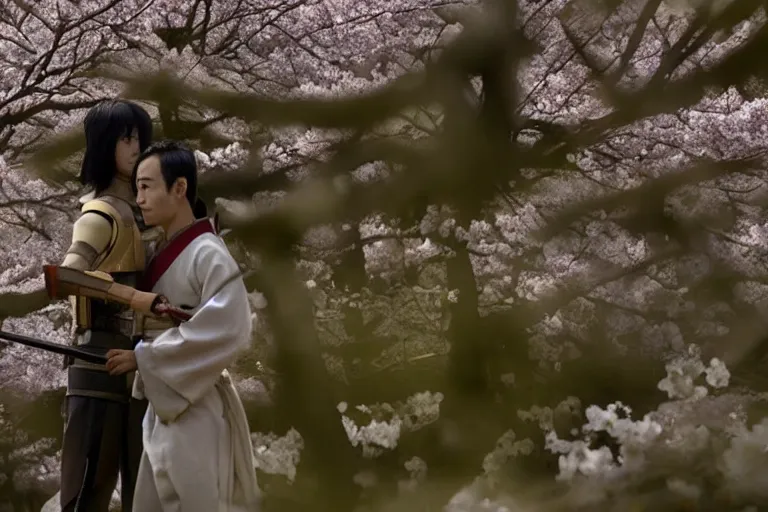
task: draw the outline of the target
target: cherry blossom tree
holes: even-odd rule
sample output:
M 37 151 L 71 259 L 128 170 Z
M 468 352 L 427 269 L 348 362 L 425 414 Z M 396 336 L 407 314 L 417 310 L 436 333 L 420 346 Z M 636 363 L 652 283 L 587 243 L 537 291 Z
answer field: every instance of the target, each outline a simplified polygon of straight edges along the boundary
M 533 0 L 471 4 L 417 0 L 390 2 L 298 1 L 78 2 L 54 9 L 17 3 L 4 8 L 5 58 L 0 133 L 7 170 L 34 151 L 37 173 L 55 184 L 13 177 L 3 210 L 16 238 L 32 233 L 43 244 L 42 216 L 66 209 L 75 192 L 54 169 L 72 170 L 82 109 L 103 97 L 122 94 L 148 104 L 162 134 L 194 143 L 204 172 L 201 193 L 222 210 L 232 249 L 249 269 L 260 356 L 244 363 L 274 390 L 277 434 L 254 435 L 260 474 L 271 496 L 295 495 L 298 488 L 334 509 L 350 508 L 358 499 L 397 506 L 391 487 L 412 504 L 436 499 L 452 510 L 526 509 L 558 506 L 623 507 L 640 499 L 658 503 L 715 499 L 723 508 L 761 504 L 760 484 L 742 477 L 758 471 L 742 456 L 764 433 L 745 419 L 743 389 L 711 395 L 691 383 L 703 374 L 712 389 L 751 378 L 744 362 L 759 360 L 765 285 L 764 150 L 766 115 L 762 65 L 757 53 L 766 38 L 764 3 L 748 0 L 736 2 Z M 5 325 L 56 337 L 62 312 L 40 309 L 37 267 L 60 256 L 66 236 L 29 259 L 26 250 L 7 254 L 17 262 L 0 276 L 15 300 L 23 293 L 29 307 L 9 311 Z M 695 448 L 707 471 L 690 479 L 664 462 L 678 455 L 663 444 L 705 432 L 731 447 L 722 452 Z M 519 469 L 545 478 L 532 494 L 519 489 Z M 639 490 L 662 467 L 666 490 L 646 495 Z M 715 425 L 700 412 L 718 405 L 735 424 Z M 564 505 L 544 498 L 555 484 L 571 490 Z M 432 476 L 455 483 L 450 496 L 429 487 Z M 737 490 L 732 500 L 706 490 L 713 479 L 726 484 L 708 488 Z M 290 493 L 265 473 L 281 474 L 294 483 Z M 553 480 L 550 452 L 559 454 L 559 482 Z M 41 44 L 31 45 L 23 35 L 37 26 Z M 322 481 L 320 495 L 311 494 L 312 477 Z M 585 420 L 583 440 L 568 441 Z M 600 448 L 595 431 L 614 439 Z M 690 344 L 703 347 L 691 360 Z

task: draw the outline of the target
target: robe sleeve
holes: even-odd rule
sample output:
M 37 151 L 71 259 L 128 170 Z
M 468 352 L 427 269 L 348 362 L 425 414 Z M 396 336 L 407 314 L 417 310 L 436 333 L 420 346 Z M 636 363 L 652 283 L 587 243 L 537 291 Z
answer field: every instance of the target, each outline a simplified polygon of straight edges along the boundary
M 234 362 L 240 350 L 248 347 L 251 341 L 251 322 L 246 289 L 241 278 L 230 279 L 240 271 L 227 250 L 214 242 L 205 241 L 195 253 L 190 278 L 195 280 L 201 290 L 201 301 L 190 320 L 164 332 L 151 342 L 140 341 L 135 348 L 135 354 L 146 397 L 153 405 L 156 414 L 164 421 L 173 421 L 191 405 L 197 402 L 213 389 L 223 370 Z M 231 281 L 222 287 L 227 280 Z

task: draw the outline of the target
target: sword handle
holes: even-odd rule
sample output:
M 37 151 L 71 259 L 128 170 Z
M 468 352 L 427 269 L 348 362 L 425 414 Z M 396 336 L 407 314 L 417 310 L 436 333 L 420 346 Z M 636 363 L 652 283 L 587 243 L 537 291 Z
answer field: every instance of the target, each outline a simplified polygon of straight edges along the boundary
M 166 297 L 159 295 L 155 303 L 152 307 L 152 311 L 156 314 L 161 316 L 164 315 L 180 322 L 185 322 L 191 319 L 192 315 L 182 310 L 171 305 Z

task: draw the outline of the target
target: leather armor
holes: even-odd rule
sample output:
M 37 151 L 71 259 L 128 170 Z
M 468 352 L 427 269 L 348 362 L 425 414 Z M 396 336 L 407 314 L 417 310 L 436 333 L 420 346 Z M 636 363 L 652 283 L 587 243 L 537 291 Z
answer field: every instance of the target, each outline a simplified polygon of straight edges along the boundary
M 147 252 L 159 238 L 158 230 L 146 229 L 139 213 L 123 199 L 109 195 L 102 195 L 88 201 L 80 208 L 83 214 L 92 212 L 108 219 L 111 225 L 111 235 L 105 249 L 96 255 L 91 265 L 92 270 L 109 274 L 114 282 L 135 287 L 147 261 Z M 126 306 L 112 302 L 80 296 L 70 298 L 73 309 L 73 320 L 75 331 L 75 344 L 81 348 L 103 354 L 112 349 L 132 349 L 142 332 L 143 321 L 140 314 L 136 314 Z M 123 402 L 129 402 L 134 375 L 110 376 L 104 366 L 77 359 L 71 359 L 66 362 L 68 369 L 68 379 L 67 396 L 85 396 Z M 87 242 L 75 242 L 69 252 L 87 253 Z

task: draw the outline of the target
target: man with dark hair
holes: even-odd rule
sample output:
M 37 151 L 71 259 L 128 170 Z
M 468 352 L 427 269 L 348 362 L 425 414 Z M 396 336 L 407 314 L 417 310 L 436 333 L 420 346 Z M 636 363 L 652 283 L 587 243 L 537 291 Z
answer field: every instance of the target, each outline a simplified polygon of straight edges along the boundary
M 133 349 L 115 349 L 108 352 L 107 367 L 113 376 L 137 370 L 133 396 L 146 397 L 150 402 L 143 423 L 144 447 L 134 498 L 134 512 L 231 512 L 257 509 L 259 499 L 248 423 L 240 400 L 226 369 L 251 342 L 251 319 L 246 290 L 238 267 L 197 198 L 197 171 L 194 153 L 180 143 L 164 142 L 149 147 L 141 156 L 133 174 L 137 201 L 147 224 L 162 227 L 168 238 L 147 266 L 141 288 L 165 297 L 172 304 L 186 310 L 193 316 L 177 326 L 169 321 L 163 326 L 145 330 L 144 337 Z
M 153 236 L 160 237 L 159 230 L 146 230 L 135 202 L 130 180 L 134 165 L 141 151 L 149 145 L 152 135 L 152 124 L 148 113 L 135 103 L 119 100 L 106 100 L 89 109 L 84 121 L 86 148 L 80 175 L 80 182 L 93 190 L 81 199 L 81 215 L 73 226 L 72 242 L 61 265 L 84 270 L 105 272 L 118 282 L 133 286 L 144 269 L 147 245 Z M 68 358 L 65 363 L 68 374 L 65 426 L 62 449 L 60 502 L 62 511 L 106 512 L 120 474 L 123 510 L 130 510 L 141 453 L 141 422 L 147 403 L 131 397 L 133 374 L 110 376 L 105 366 Z M 75 343 L 90 351 L 104 353 L 113 348 L 131 348 L 138 330 L 133 312 L 103 301 L 77 296 L 72 298 Z
M 160 171 L 169 191 L 175 180 L 183 178 L 187 182 L 186 194 L 187 202 L 191 205 L 194 217 L 200 219 L 207 217 L 207 208 L 205 204 L 197 195 L 197 163 L 193 152 L 183 144 L 169 140 L 154 143 L 142 153 L 132 171 L 131 182 L 134 196 L 138 195 L 137 173 L 141 162 L 156 155 L 160 160 Z

